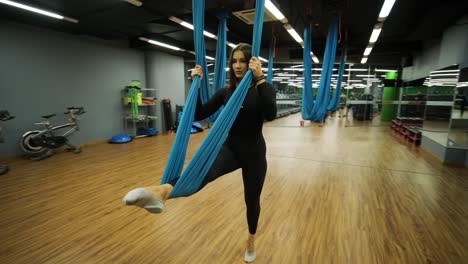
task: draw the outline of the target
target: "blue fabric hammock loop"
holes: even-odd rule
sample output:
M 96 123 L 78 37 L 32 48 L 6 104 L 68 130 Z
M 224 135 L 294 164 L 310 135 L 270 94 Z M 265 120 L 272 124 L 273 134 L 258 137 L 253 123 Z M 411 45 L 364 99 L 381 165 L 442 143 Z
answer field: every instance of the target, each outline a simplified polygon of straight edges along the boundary
M 345 68 L 346 47 L 345 43 L 343 41 L 342 45 L 340 63 L 338 74 L 337 83 L 334 95 L 329 104 L 327 108 L 328 111 L 336 111 L 339 105 L 339 102 L 341 94 L 342 87 L 341 86 L 343 76 Z
M 273 79 L 273 51 L 275 47 L 275 43 L 276 41 L 274 35 L 272 41 L 270 44 L 269 52 L 268 65 L 267 80 L 265 80 L 269 83 L 272 83 Z
M 317 98 L 312 111 L 312 121 L 320 122 L 324 120 L 327 112 L 327 108 L 330 97 L 330 91 L 331 79 L 336 52 L 337 40 L 337 27 L 338 23 L 335 17 L 329 27 L 329 32 L 327 37 L 326 48 L 324 56 L 324 62 L 322 66 L 322 71 L 318 89 Z
M 169 158 L 165 169 L 161 184 L 167 183 L 180 176 L 169 198 L 188 196 L 198 191 L 205 176 L 218 154 L 221 147 L 225 140 L 232 125 L 236 118 L 247 92 L 252 79 L 252 73 L 249 69 L 228 102 L 220 114 L 199 148 L 181 175 L 183 164 L 185 160 L 190 130 L 194 115 L 198 93 L 198 75 L 194 79 L 184 109 L 178 131 L 170 152 Z M 196 58 L 196 63 L 200 65 L 204 65 L 205 53 L 200 49 L 204 49 L 203 26 L 204 1 L 200 0 L 192 0 L 194 24 L 194 34 Z M 253 39 L 252 44 L 252 55 L 258 57 L 260 46 L 264 12 L 264 0 L 256 0 L 256 7 Z
M 214 94 L 218 90 L 224 87 L 226 82 L 226 46 L 227 38 L 226 34 L 227 22 L 229 15 L 227 11 L 220 11 L 217 16 L 219 20 L 218 26 L 217 37 L 217 43 L 216 54 L 214 72 L 214 77 L 213 84 L 210 88 L 208 74 L 208 70 L 207 66 L 203 68 L 203 75 L 208 77 L 202 79 L 202 81 L 200 89 L 204 91 L 201 96 L 202 103 L 206 103 Z M 214 122 L 218 116 L 221 110 L 221 109 L 206 119 L 204 119 L 208 122 Z M 206 59 L 205 62 L 206 65 Z
M 310 26 L 306 26 L 304 30 L 304 42 L 303 57 L 304 69 L 303 74 L 304 80 L 302 92 L 302 107 L 301 109 L 302 119 L 307 120 L 312 120 L 312 111 L 314 103 L 313 95 L 312 82 L 312 61 L 310 53 L 311 51 L 311 37 Z

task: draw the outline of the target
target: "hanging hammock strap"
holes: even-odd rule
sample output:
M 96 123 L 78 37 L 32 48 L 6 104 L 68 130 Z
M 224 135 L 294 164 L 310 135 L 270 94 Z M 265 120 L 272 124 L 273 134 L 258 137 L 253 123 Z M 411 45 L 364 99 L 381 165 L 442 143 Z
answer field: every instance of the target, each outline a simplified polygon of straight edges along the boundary
M 226 56 L 227 20 L 229 16 L 227 11 L 220 11 L 217 16 L 219 21 L 218 26 L 217 43 L 216 54 L 214 70 L 213 84 L 210 89 L 208 74 L 208 67 L 203 68 L 203 75 L 208 77 L 202 79 L 200 90 L 204 89 L 209 92 L 202 93 L 204 95 L 210 95 L 206 98 L 202 96 L 201 100 L 204 105 L 218 90 L 219 90 L 225 86 L 226 78 L 226 72 L 225 68 L 226 64 Z M 209 117 L 204 120 L 210 122 L 214 122 L 217 118 L 220 112 L 221 111 L 217 111 Z
M 312 120 L 312 111 L 314 103 L 313 98 L 312 75 L 312 70 L 311 47 L 311 31 L 310 26 L 306 26 L 304 29 L 304 38 L 303 61 L 304 67 L 303 74 L 304 80 L 302 92 L 302 107 L 301 109 L 302 119 L 307 120 Z M 311 25 L 310 19 L 308 24 Z
M 276 39 L 275 33 L 273 29 L 272 30 L 272 41 L 271 41 L 269 50 L 268 67 L 267 80 L 265 80 L 269 83 L 272 83 L 273 79 L 273 61 L 275 57 L 275 53 Z
M 334 95 L 329 104 L 327 110 L 330 111 L 336 111 L 339 105 L 339 101 L 341 94 L 342 87 L 341 86 L 343 76 L 345 67 L 346 47 L 346 46 L 345 42 L 342 42 L 341 47 L 342 45 L 341 52 L 340 64 L 338 74 L 337 83 Z
M 330 91 L 331 78 L 335 59 L 337 42 L 337 19 L 333 18 L 331 23 L 329 27 L 329 32 L 327 38 L 326 47 L 324 56 L 322 69 L 321 76 L 319 84 L 317 96 L 312 111 L 312 116 L 311 120 L 318 122 L 320 122 L 324 120 L 327 113 L 327 108 L 329 103 L 330 97 L 329 95 Z

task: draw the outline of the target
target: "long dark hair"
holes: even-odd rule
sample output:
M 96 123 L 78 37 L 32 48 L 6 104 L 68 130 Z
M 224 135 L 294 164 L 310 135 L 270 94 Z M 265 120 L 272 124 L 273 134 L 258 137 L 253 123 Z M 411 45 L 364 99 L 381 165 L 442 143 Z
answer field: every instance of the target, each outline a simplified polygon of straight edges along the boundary
M 233 89 L 236 88 L 236 83 L 237 79 L 235 75 L 234 71 L 232 67 L 233 54 L 237 51 L 241 51 L 244 55 L 246 60 L 247 65 L 252 57 L 251 53 L 251 49 L 252 49 L 251 45 L 244 43 L 240 43 L 232 50 L 230 55 L 229 62 L 229 88 Z

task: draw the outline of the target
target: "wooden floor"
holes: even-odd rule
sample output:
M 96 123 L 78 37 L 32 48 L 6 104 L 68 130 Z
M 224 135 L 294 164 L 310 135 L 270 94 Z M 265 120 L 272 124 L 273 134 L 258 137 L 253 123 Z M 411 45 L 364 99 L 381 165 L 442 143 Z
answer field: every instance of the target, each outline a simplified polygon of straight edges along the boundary
M 299 127 L 300 114 L 266 123 L 264 131 L 267 142 L 268 173 L 262 197 L 262 212 L 259 224 L 257 243 L 257 263 L 468 263 L 468 169 L 446 167 L 430 155 L 395 138 L 385 124 L 354 122 L 338 118 L 331 119 L 322 127 L 306 122 L 305 127 Z M 0 263 L 139 263 L 242 263 L 247 231 L 241 174 L 236 171 L 210 184 L 194 196 L 167 201 L 167 212 L 160 215 L 152 215 L 141 209 L 124 206 L 121 201 L 126 192 L 137 187 L 158 183 L 164 168 L 173 137 L 165 135 L 137 140 L 129 144 L 119 145 L 100 144 L 84 147 L 82 154 L 62 153 L 38 162 L 19 159 L 9 160 L 11 172 L 0 177 Z M 188 153 L 189 158 L 206 133 L 192 135 Z

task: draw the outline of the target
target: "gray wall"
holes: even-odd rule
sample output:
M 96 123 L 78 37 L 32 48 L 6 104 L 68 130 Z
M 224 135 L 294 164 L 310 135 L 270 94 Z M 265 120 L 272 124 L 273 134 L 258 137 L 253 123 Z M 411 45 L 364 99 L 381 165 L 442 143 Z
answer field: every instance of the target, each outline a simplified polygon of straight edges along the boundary
M 413 54 L 413 66 L 404 68 L 402 74 L 402 79 L 405 81 L 409 81 L 429 76 L 430 71 L 443 68 L 455 64 L 459 64 L 462 68 L 468 66 L 468 16 L 461 19 L 454 25 L 446 29 L 440 39 L 426 42 L 422 51 Z
M 0 156 L 12 156 L 20 154 L 17 144 L 22 134 L 26 131 L 38 128 L 32 123 L 42 121 L 41 115 L 63 113 L 66 106 L 84 106 L 87 112 L 80 122 L 80 130 L 69 139 L 76 144 L 108 139 L 115 134 L 123 132 L 123 108 L 121 102 L 121 90 L 133 80 L 141 80 L 144 87 L 146 86 L 145 54 L 141 51 L 129 49 L 126 42 L 109 42 L 94 38 L 67 34 L 9 22 L 0 21 L 0 102 L 0 109 L 8 109 L 17 118 L 3 123 L 5 143 L 0 145 Z M 161 88 L 157 97 L 174 97 L 175 102 L 183 104 L 184 97 L 177 96 L 184 93 L 183 73 L 179 75 L 178 68 L 183 69 L 183 59 L 161 53 L 154 54 L 154 72 L 155 88 Z M 64 120 L 62 116 L 53 120 L 60 122 Z
M 162 112 L 162 98 L 169 98 L 171 101 L 173 122 L 175 122 L 175 109 L 176 105 L 184 105 L 185 101 L 185 83 L 184 62 L 183 58 L 160 52 L 154 51 L 145 52 L 146 73 L 147 83 L 149 88 L 157 88 L 158 105 L 156 109 L 156 113 L 159 118 L 156 123 L 156 128 L 161 131 L 166 131 L 164 115 Z

